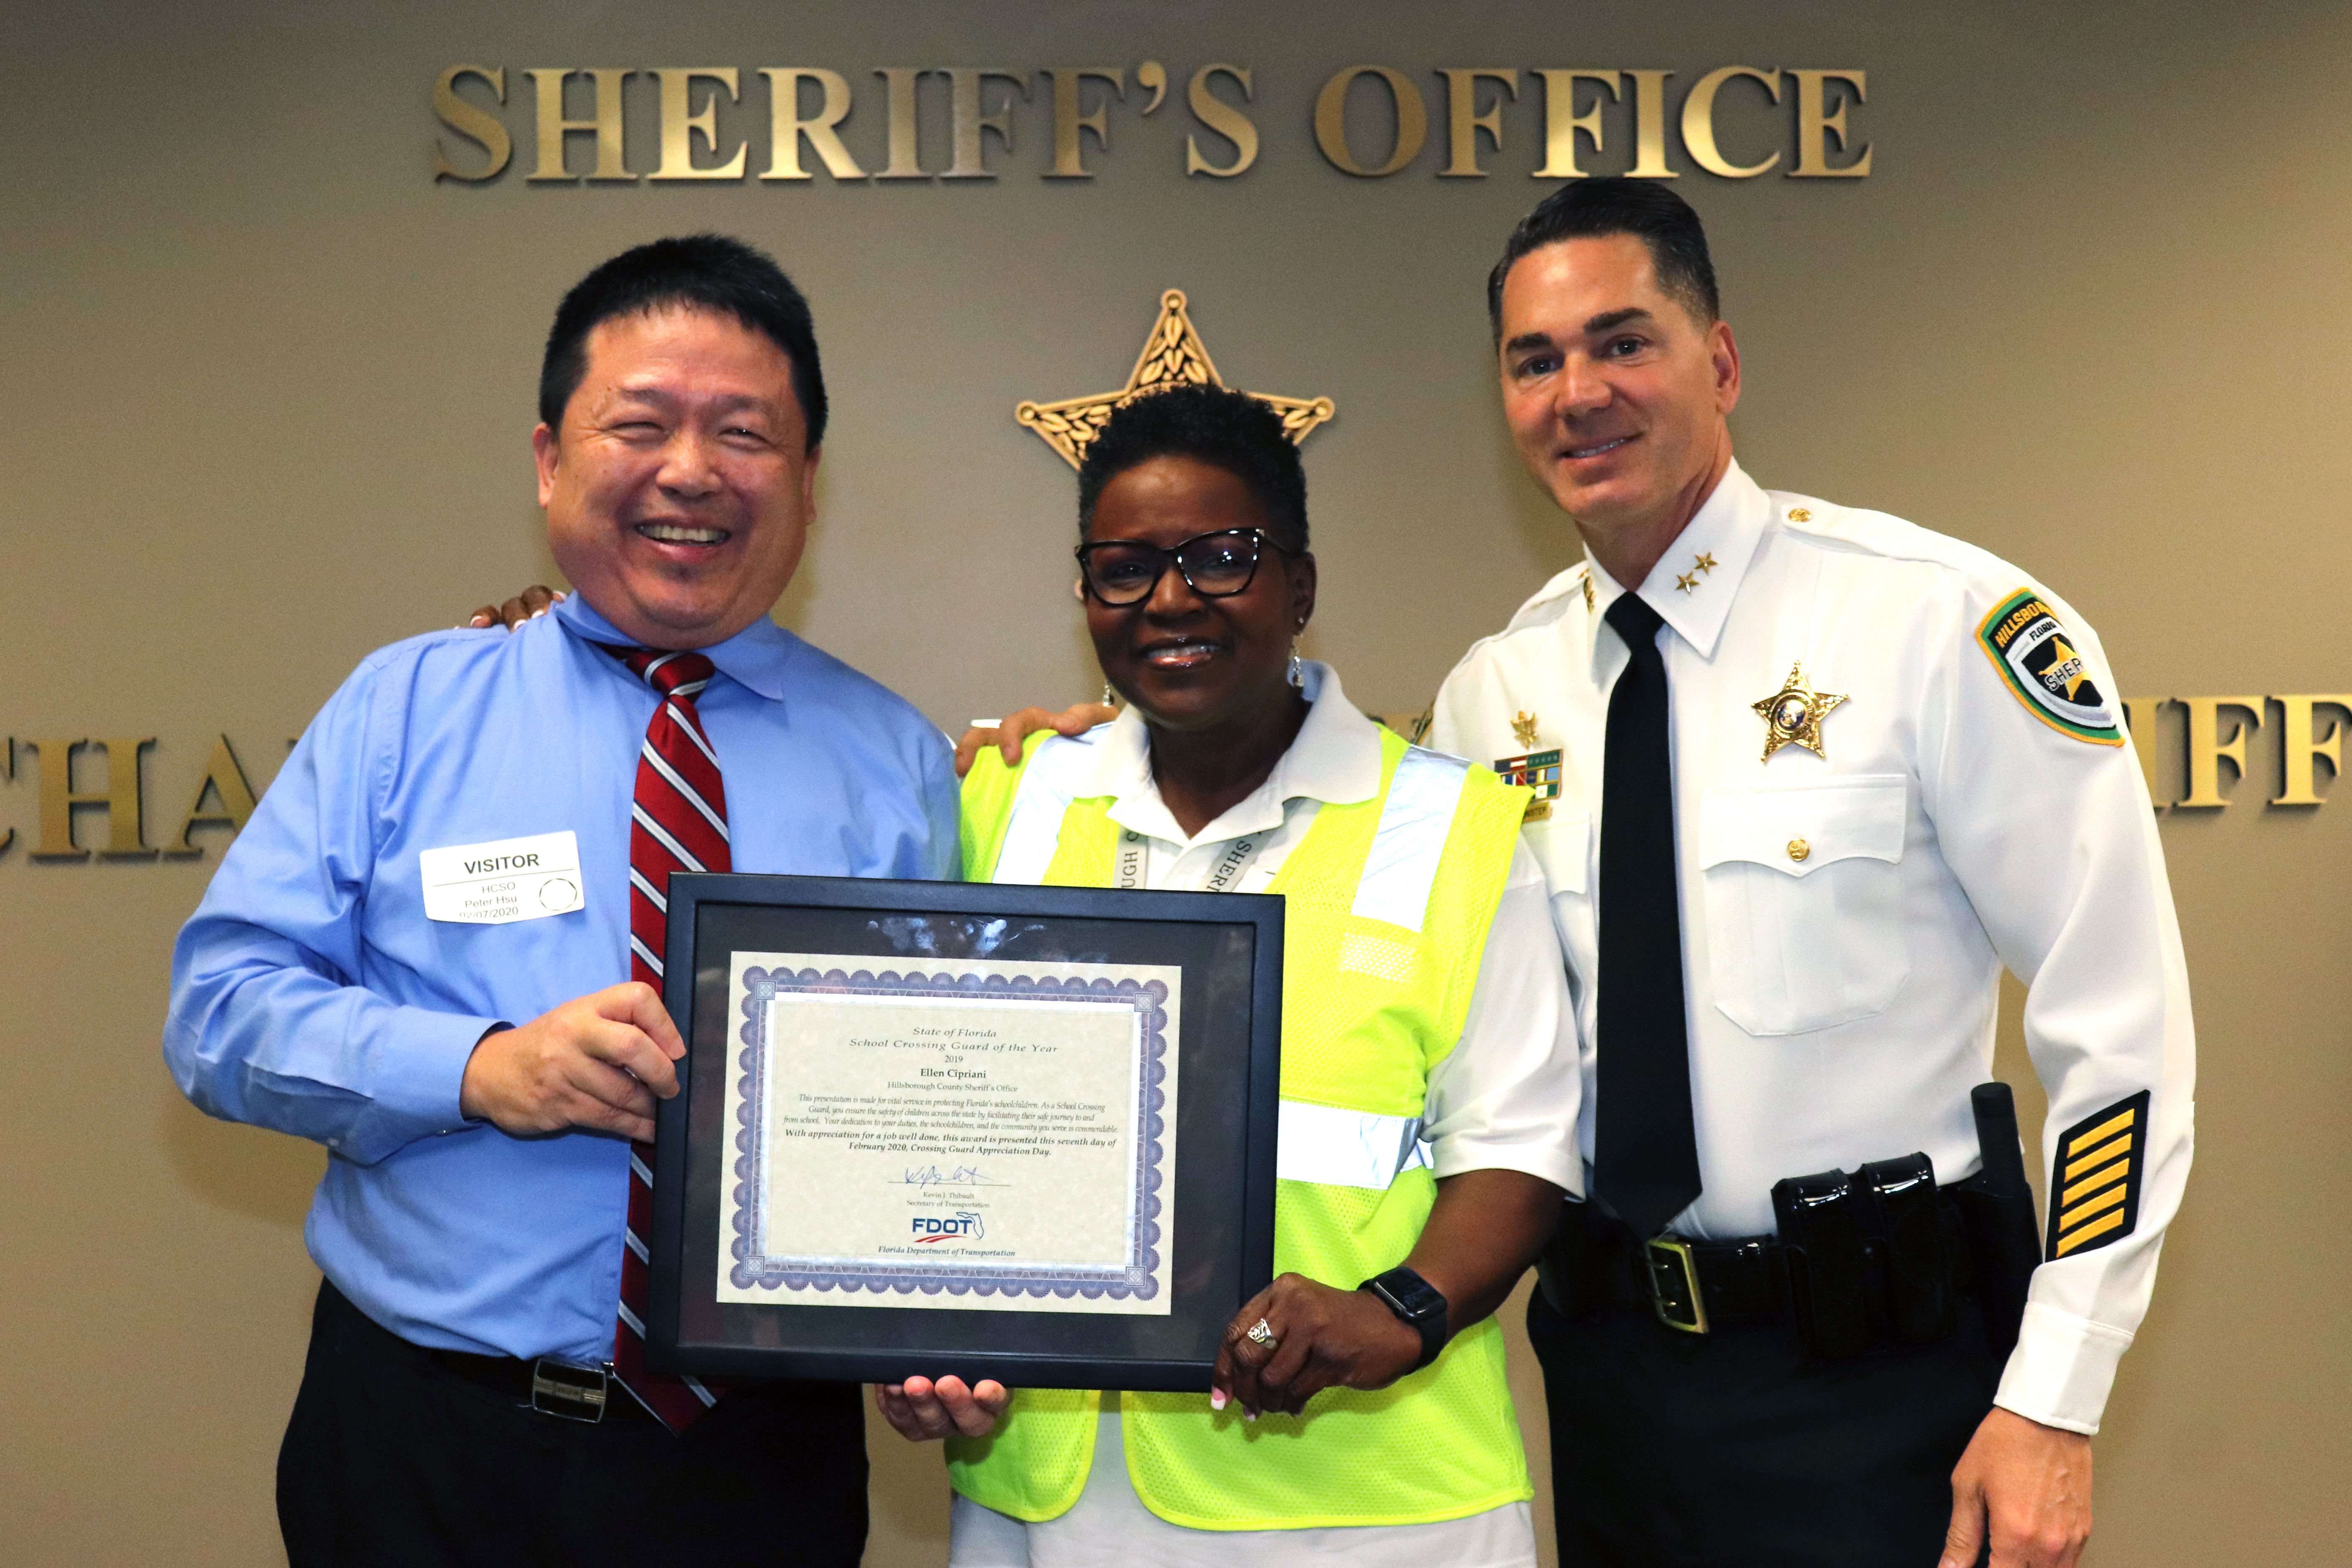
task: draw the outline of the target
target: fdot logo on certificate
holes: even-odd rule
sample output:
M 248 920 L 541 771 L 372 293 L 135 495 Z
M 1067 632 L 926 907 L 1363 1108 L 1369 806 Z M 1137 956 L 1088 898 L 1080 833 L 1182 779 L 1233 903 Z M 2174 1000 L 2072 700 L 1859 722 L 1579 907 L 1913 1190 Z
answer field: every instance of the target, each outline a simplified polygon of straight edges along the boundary
M 425 911 L 431 920 L 468 923 L 509 923 L 564 913 L 583 907 L 575 833 L 564 831 L 473 845 L 423 850 L 419 856 Z

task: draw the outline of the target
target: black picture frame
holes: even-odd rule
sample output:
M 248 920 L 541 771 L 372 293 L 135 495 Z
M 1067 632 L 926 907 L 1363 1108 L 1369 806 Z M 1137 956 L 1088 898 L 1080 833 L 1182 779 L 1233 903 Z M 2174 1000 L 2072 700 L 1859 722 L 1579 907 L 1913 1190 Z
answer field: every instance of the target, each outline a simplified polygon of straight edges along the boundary
M 1272 896 L 765 875 L 678 873 L 670 879 L 664 1000 L 687 1045 L 677 1097 L 658 1103 L 646 1345 L 652 1369 L 714 1379 L 782 1378 L 893 1383 L 913 1375 L 998 1379 L 1010 1386 L 1180 1391 L 1206 1389 L 1224 1325 L 1272 1277 L 1285 903 Z M 1179 968 L 1177 1135 L 1166 1206 L 1170 1310 L 1163 1314 L 719 1301 L 721 1184 L 738 1179 L 736 1130 L 726 1126 L 726 1079 L 737 1037 L 729 991 L 738 952 L 817 952 L 873 957 L 877 975 L 961 958 L 1167 964 Z

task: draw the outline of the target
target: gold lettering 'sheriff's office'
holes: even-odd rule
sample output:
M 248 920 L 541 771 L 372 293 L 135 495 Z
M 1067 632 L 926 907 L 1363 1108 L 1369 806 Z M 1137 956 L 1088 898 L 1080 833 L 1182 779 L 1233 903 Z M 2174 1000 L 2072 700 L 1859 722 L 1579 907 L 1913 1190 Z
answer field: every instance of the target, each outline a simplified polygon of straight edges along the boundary
M 813 181 L 803 148 L 833 180 L 994 181 L 1016 153 L 1016 130 L 1043 117 L 1051 152 L 1036 171 L 1045 180 L 1092 180 L 1086 136 L 1098 159 L 1112 151 L 1115 109 L 1139 121 L 1157 113 L 1170 96 L 1170 68 L 1151 58 L 1132 68 L 1117 64 L 1034 68 L 880 67 L 864 74 L 821 67 L 531 67 L 528 135 L 536 150 L 531 183 L 744 182 L 763 141 L 760 183 Z M 1520 148 L 1529 176 L 1557 180 L 1613 171 L 1582 166 L 1580 158 L 1608 157 L 1634 178 L 1675 179 L 1696 170 L 1721 179 L 1867 177 L 1875 156 L 1848 119 L 1867 99 L 1867 72 L 1859 68 L 1767 69 L 1738 63 L 1703 70 L 1440 66 L 1412 72 L 1385 63 L 1355 63 L 1330 73 L 1312 97 L 1312 141 L 1329 168 L 1357 179 L 1387 179 L 1415 165 L 1431 136 L 1431 90 L 1442 97 L 1446 156 L 1434 177 L 1479 179 L 1496 173 L 1479 161 Z M 505 66 L 458 62 L 435 78 L 430 100 L 445 135 L 435 138 L 432 179 L 473 184 L 497 179 L 512 163 L 522 91 Z M 1262 99 L 1306 100 L 1305 84 L 1263 79 L 1245 65 L 1220 59 L 1192 69 L 1184 92 L 1183 174 L 1232 179 L 1255 164 L 1263 142 L 1251 110 Z M 924 142 L 924 99 L 945 96 L 946 160 Z M 1541 82 L 1540 142 L 1532 102 L 1507 126 L 1527 77 Z M 844 136 L 866 76 L 865 98 L 883 104 L 858 122 L 858 151 Z M 591 165 L 575 173 L 569 156 L 575 137 L 593 142 Z M 650 171 L 639 142 L 649 121 L 657 158 Z

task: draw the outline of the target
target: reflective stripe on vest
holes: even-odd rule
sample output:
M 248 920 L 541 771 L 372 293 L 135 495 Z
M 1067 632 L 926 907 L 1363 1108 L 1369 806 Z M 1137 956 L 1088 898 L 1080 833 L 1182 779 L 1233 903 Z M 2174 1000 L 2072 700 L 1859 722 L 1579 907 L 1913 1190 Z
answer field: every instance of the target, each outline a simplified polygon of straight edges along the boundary
M 1284 1099 L 1279 1104 L 1276 1177 L 1286 1180 L 1386 1191 L 1404 1171 L 1432 1164 L 1428 1144 L 1421 1139 L 1422 1118 L 1375 1115 Z
M 1460 759 L 1415 747 L 1406 749 L 1397 764 L 1376 833 L 1357 889 L 1352 914 L 1418 932 L 1422 931 L 1433 887 L 1470 764 Z
M 1089 761 L 1090 733 L 1074 738 L 1053 736 L 1036 747 L 1024 766 L 992 881 L 1012 884 L 1041 883 L 1057 848 L 1065 816 L 1075 795 L 1074 773 Z

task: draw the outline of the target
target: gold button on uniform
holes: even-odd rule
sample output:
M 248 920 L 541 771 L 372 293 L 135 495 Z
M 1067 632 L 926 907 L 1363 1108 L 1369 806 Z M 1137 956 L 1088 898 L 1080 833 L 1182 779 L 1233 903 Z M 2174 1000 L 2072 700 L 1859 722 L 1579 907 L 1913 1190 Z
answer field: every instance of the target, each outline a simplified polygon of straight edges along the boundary
M 1801 837 L 1791 839 L 1787 846 L 1787 851 L 1790 858 L 1796 862 L 1802 862 L 1808 858 L 1811 847 L 1806 840 Z

